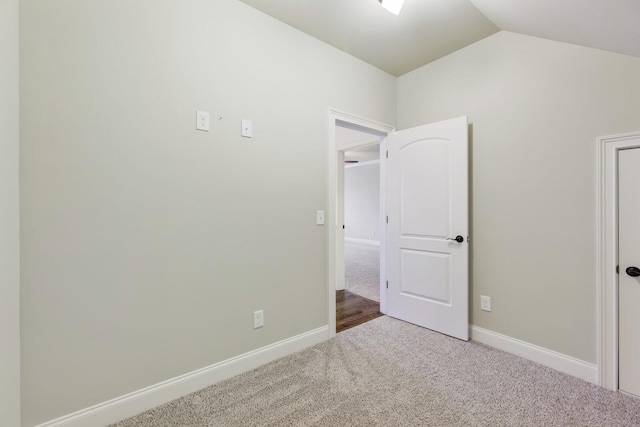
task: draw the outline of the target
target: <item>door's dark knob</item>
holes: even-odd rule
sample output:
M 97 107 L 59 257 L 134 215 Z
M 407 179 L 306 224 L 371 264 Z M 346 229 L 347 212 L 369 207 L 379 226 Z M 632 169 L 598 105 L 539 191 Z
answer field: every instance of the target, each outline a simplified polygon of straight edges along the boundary
M 461 243 L 465 240 L 464 239 L 461 235 L 459 235 L 454 238 L 447 238 L 447 240 L 450 240 L 455 241 L 459 243 Z
M 626 269 L 626 273 L 630 276 L 632 277 L 636 277 L 640 276 L 640 269 L 636 267 L 632 266 Z

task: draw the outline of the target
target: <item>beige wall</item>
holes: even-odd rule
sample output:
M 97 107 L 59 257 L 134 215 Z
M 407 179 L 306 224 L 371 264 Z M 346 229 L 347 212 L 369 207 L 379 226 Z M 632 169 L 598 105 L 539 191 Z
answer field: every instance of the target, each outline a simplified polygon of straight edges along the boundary
M 315 211 L 326 207 L 326 120 L 329 107 L 394 124 L 396 87 L 391 76 L 233 0 L 158 1 L 26 0 L 21 2 L 21 105 L 22 252 L 23 416 L 26 425 L 42 422 L 327 324 L 326 229 L 315 225 Z M 212 130 L 207 133 L 194 130 L 196 108 L 211 112 Z M 253 119 L 254 139 L 240 138 L 240 119 Z M 264 308 L 265 327 L 255 331 L 252 326 L 252 311 Z
M 380 242 L 380 165 L 378 161 L 375 163 L 363 163 L 344 166 L 344 208 L 345 238 L 375 241 Z
M 19 121 L 19 97 L 18 93 L 19 79 L 18 10 L 18 0 L 0 2 L 0 82 L 0 348 L 0 425 L 8 427 L 18 426 L 20 422 L 20 341 L 19 318 L 19 206 L 18 183 Z
M 472 301 L 471 316 L 473 324 L 590 362 L 596 363 L 595 240 L 595 139 L 599 136 L 640 130 L 640 59 L 506 32 L 501 32 L 398 79 L 398 124 L 400 129 L 467 114 L 472 127 Z M 479 308 L 480 294 L 492 297 L 492 313 L 482 312 Z

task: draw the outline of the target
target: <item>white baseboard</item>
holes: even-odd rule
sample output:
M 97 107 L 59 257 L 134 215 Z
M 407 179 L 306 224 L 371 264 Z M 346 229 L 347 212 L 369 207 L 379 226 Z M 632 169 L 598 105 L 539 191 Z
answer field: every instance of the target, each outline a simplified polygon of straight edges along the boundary
M 349 238 L 345 237 L 345 242 L 356 243 L 366 244 L 374 246 L 380 246 L 380 241 L 363 239 L 351 238 Z
M 524 358 L 559 371 L 579 378 L 597 385 L 598 381 L 598 374 L 597 365 L 590 363 L 532 344 L 476 326 L 471 326 L 471 338 L 475 341 Z
M 304 349 L 328 339 L 328 325 L 319 328 L 238 356 L 151 386 L 56 419 L 41 424 L 35 427 L 101 427 L 135 415 L 175 399 L 226 379 L 253 369 L 277 359 Z

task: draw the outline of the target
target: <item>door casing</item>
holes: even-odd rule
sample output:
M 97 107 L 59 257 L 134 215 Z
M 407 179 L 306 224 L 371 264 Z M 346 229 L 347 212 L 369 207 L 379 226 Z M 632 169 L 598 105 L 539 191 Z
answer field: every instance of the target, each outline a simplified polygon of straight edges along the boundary
M 328 196 L 327 204 L 328 208 L 326 225 L 327 229 L 328 255 L 328 338 L 334 337 L 336 333 L 336 286 L 338 274 L 344 275 L 344 254 L 343 250 L 344 234 L 342 227 L 344 211 L 344 151 L 362 146 L 357 144 L 352 146 L 344 144 L 337 145 L 335 136 L 337 124 L 375 134 L 385 137 L 389 133 L 396 129 L 392 126 L 336 110 L 330 109 L 327 116 L 327 122 Z M 381 184 L 381 219 L 385 211 L 384 206 L 384 199 L 385 189 L 383 185 L 384 179 L 384 161 L 380 163 Z M 386 271 L 386 257 L 381 256 L 381 283 Z M 386 235 L 385 228 L 381 227 L 380 233 L 381 249 L 386 243 Z M 380 309 L 382 313 L 386 312 L 384 293 L 381 293 Z M 385 143 L 381 142 L 381 152 L 383 152 Z M 339 256 L 341 261 L 337 261 Z
M 618 314 L 618 276 L 615 269 L 618 264 L 618 170 L 617 161 L 618 151 L 623 149 L 640 148 L 640 132 L 621 134 L 597 138 L 597 206 L 596 215 L 597 221 L 596 240 L 597 244 L 596 281 L 597 323 L 597 347 L 598 385 L 613 390 L 618 390 L 618 326 L 617 322 Z

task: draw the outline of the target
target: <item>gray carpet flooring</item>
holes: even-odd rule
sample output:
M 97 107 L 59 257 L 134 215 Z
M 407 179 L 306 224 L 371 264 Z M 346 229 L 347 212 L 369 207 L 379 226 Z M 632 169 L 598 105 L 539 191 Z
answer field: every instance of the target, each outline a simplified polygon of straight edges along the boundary
M 339 334 L 333 339 L 184 397 L 119 423 L 117 427 L 144 426 L 640 426 L 640 400 L 607 390 L 506 353 L 477 344 L 464 342 L 384 316 Z
M 380 265 L 379 261 L 380 251 L 379 247 L 360 243 L 345 242 L 345 289 L 351 292 L 369 299 L 379 302 L 380 286 L 380 276 L 379 271 Z

